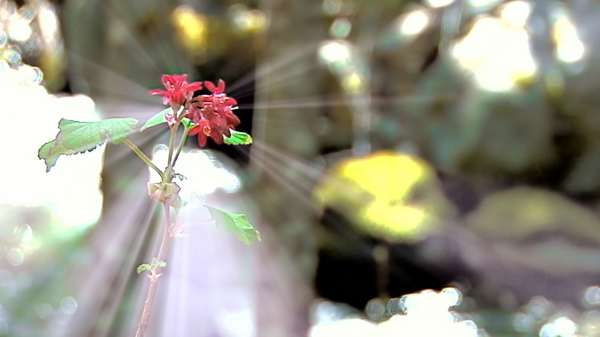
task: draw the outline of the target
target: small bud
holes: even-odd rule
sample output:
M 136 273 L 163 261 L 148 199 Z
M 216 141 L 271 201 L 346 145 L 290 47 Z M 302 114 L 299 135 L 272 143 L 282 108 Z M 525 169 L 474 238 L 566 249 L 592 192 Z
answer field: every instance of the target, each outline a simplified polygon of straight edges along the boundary
M 180 187 L 175 183 L 165 183 L 162 182 L 158 183 L 148 183 L 148 193 L 150 197 L 154 200 L 162 203 L 166 203 L 170 205 L 174 205 L 179 203 L 179 195 Z

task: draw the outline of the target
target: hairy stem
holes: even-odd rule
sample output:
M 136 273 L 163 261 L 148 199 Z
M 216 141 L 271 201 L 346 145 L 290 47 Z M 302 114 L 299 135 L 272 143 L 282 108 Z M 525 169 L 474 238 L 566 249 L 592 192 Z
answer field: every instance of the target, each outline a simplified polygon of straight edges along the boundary
M 151 160 L 138 146 L 133 143 L 130 139 L 126 138 L 123 142 L 125 144 L 145 163 L 159 174 L 159 176 L 164 177 L 164 174 Z
M 142 312 L 136 331 L 135 337 L 142 337 L 144 336 L 150 321 L 154 301 L 158 287 L 161 274 L 155 269 L 150 272 L 149 276 L 150 283 L 146 295 Z M 158 261 L 166 261 L 172 239 L 171 230 L 172 226 L 170 212 L 170 205 L 163 203 L 165 216 L 166 222 L 165 220 L 164 228 L 160 245 L 157 256 L 154 258 Z

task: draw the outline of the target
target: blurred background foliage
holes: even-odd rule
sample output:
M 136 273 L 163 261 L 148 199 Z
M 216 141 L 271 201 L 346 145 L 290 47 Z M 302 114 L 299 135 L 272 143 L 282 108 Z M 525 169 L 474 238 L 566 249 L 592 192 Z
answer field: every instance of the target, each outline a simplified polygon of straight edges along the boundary
M 195 151 L 193 138 L 183 159 L 189 209 L 180 216 L 196 246 L 195 252 L 177 248 L 169 265 L 193 266 L 180 273 L 174 267 L 156 313 L 151 336 L 394 336 L 402 333 L 413 336 L 516 336 L 567 337 L 600 335 L 600 219 L 600 122 L 596 109 L 600 86 L 599 5 L 596 1 L 458 0 L 389 1 L 329 0 L 194 0 L 187 1 L 85 0 L 0 0 L 0 97 L 3 103 L 1 176 L 7 177 L 0 194 L 0 336 L 129 336 L 139 310 L 144 282 L 134 267 L 150 257 L 158 225 L 152 203 L 142 196 L 148 179 L 147 169 L 118 146 L 106 146 L 80 159 L 64 158 L 48 176 L 34 154 L 38 146 L 55 135 L 59 117 L 87 120 L 128 115 L 143 120 L 161 108 L 147 93 L 165 73 L 189 73 L 192 79 L 227 80 L 229 95 L 238 99 L 242 131 L 251 132 L 256 140 L 251 147 L 231 148 L 211 145 L 208 156 Z M 255 248 L 240 248 L 206 225 L 198 197 L 236 205 L 251 212 L 265 239 Z M 164 137 L 156 130 L 133 138 L 144 150 L 160 159 Z M 171 295 L 190 279 L 190 293 Z

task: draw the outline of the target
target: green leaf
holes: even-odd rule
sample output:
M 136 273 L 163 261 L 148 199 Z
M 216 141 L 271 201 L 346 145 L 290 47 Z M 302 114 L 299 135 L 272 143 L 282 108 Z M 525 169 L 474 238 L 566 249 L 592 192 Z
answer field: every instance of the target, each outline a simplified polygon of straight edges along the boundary
M 154 115 L 154 116 L 147 120 L 140 130 L 142 132 L 149 128 L 162 124 L 167 123 L 165 115 L 166 113 L 171 111 L 170 107 L 162 111 Z M 193 127 L 194 123 L 188 118 L 182 118 L 181 122 L 185 127 L 189 129 L 189 128 Z
M 229 137 L 224 137 L 224 140 L 225 144 L 232 145 L 247 145 L 252 144 L 253 140 L 251 136 L 251 135 L 248 134 L 243 132 L 233 130 L 229 130 L 231 131 L 231 136 Z
M 151 270 L 152 268 L 151 264 L 145 263 L 143 263 L 138 266 L 136 270 L 138 274 L 140 274 Z
M 227 228 L 236 234 L 240 240 L 247 244 L 250 244 L 256 241 L 260 241 L 261 239 L 259 231 L 250 223 L 246 215 L 239 213 L 233 213 L 217 208 L 205 205 L 208 209 L 215 220 L 218 223 L 224 224 Z
M 145 122 L 145 123 L 140 130 L 142 132 L 149 128 L 162 124 L 167 122 L 165 115 L 168 112 L 172 111 L 171 107 L 169 107 L 156 114 Z
M 114 118 L 91 122 L 85 122 L 63 119 L 59 120 L 59 131 L 55 139 L 42 145 L 38 151 L 38 158 L 45 161 L 47 173 L 54 166 L 61 155 L 71 155 L 93 150 L 98 146 L 108 141 L 119 143 L 130 134 L 134 132 L 138 121 L 132 118 Z

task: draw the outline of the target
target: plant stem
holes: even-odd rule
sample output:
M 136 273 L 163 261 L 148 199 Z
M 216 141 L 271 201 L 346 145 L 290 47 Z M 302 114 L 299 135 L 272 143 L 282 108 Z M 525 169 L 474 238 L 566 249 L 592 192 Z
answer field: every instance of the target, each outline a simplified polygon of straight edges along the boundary
M 149 277 L 150 283 L 145 298 L 141 316 L 136 331 L 135 337 L 144 337 L 146 331 L 150 321 L 154 300 L 158 287 L 161 274 L 155 269 L 150 271 Z M 158 253 L 155 258 L 158 262 L 165 261 L 167 256 L 172 236 L 171 231 L 172 227 L 171 223 L 170 206 L 168 202 L 164 202 L 165 224 L 162 238 Z M 174 160 L 173 162 L 174 143 L 179 123 L 170 128 L 168 162 L 164 174 L 161 174 L 163 184 L 172 182 Z M 147 157 L 132 142 L 129 146 L 137 153 L 134 147 L 147 159 Z M 185 137 L 187 133 L 187 127 L 184 136 Z M 181 149 L 178 149 L 178 154 Z
M 150 272 L 149 277 L 150 283 L 146 295 L 142 312 L 136 331 L 135 337 L 142 337 L 144 336 L 150 321 L 154 301 L 158 287 L 161 274 L 154 269 Z M 172 237 L 170 230 L 172 226 L 171 224 L 170 207 L 169 203 L 163 203 L 166 220 L 158 253 L 155 259 L 158 261 L 166 261 L 168 254 Z
M 173 161 L 172 163 L 174 148 L 174 143 L 179 123 L 177 123 L 171 127 L 170 130 L 168 149 L 169 149 L 168 156 L 168 162 L 167 164 L 168 166 L 165 173 L 165 178 L 166 182 L 170 182 L 172 177 L 173 169 Z
M 141 149 L 130 140 L 127 138 L 122 142 L 125 144 L 143 161 L 150 167 L 156 171 L 159 175 L 159 176 L 164 177 L 164 174 L 151 160 Z
M 173 159 L 172 166 L 174 167 L 183 148 L 185 144 L 188 134 L 191 129 L 192 128 L 185 127 L 182 137 L 178 146 L 176 149 L 174 158 Z

